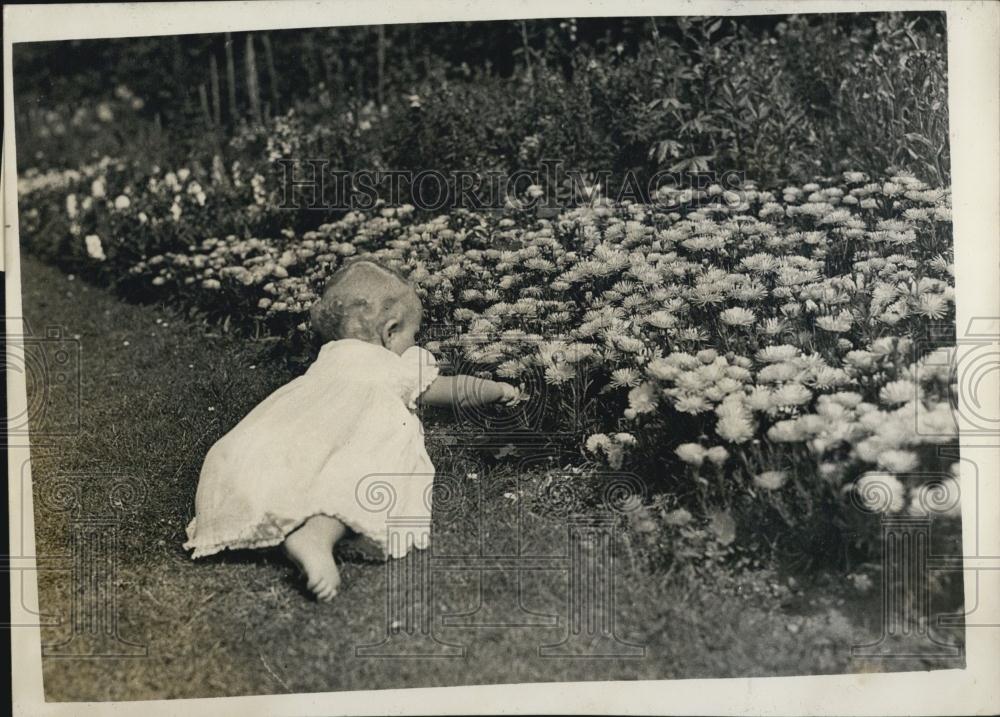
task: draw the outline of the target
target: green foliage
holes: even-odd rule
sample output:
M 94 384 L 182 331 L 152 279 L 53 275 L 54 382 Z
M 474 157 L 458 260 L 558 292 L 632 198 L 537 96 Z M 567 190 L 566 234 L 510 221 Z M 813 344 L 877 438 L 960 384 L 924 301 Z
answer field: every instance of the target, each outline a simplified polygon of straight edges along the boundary
M 130 155 L 175 164 L 219 154 L 228 162 L 258 163 L 268 157 L 252 150 L 279 132 L 292 131 L 289 147 L 300 158 L 327 157 L 338 169 L 369 168 L 499 171 L 538 170 L 540 159 L 557 159 L 583 173 L 610 171 L 616 178 L 631 170 L 643 183 L 657 172 L 738 172 L 762 182 L 803 182 L 850 168 L 881 176 L 904 170 L 938 186 L 949 182 L 946 49 L 942 14 L 887 14 L 775 16 L 763 18 L 628 18 L 605 22 L 545 21 L 331 29 L 261 35 L 256 39 L 260 102 L 269 110 L 260 124 L 249 117 L 242 34 L 230 38 L 235 49 L 235 107 L 229 108 L 224 37 L 206 36 L 177 40 L 151 38 L 84 45 L 17 48 L 18 140 L 23 166 L 68 167 L 106 155 L 127 159 Z M 79 70 L 81 87 L 48 85 L 49 62 L 87 60 L 105 71 Z M 213 56 L 220 86 L 217 94 L 206 77 Z M 273 74 L 259 49 L 265 39 L 273 49 Z M 111 56 L 131 58 L 135 65 L 111 68 Z M 358 131 L 366 110 L 372 130 Z

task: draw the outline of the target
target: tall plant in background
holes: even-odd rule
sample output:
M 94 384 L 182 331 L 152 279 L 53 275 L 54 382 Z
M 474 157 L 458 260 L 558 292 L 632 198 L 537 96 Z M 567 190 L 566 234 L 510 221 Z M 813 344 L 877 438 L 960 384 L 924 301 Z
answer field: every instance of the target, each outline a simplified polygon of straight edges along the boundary
M 848 131 L 853 138 L 851 155 L 842 161 L 871 171 L 885 166 L 910 166 L 918 173 L 941 185 L 950 184 L 950 167 L 948 143 L 947 71 L 943 35 L 917 32 L 921 20 L 909 20 L 897 14 L 875 22 L 875 41 L 868 56 L 870 61 L 849 63 L 838 92 L 838 128 L 846 141 Z
M 547 21 L 321 29 L 284 34 L 201 37 L 170 42 L 151 37 L 119 42 L 113 46 L 139 68 L 126 77 L 97 63 L 82 85 L 104 86 L 109 105 L 96 89 L 74 102 L 74 86 L 65 77 L 43 92 L 46 62 L 88 67 L 83 59 L 101 60 L 100 48 L 30 48 L 16 52 L 19 96 L 35 88 L 44 101 L 19 103 L 18 146 L 30 166 L 63 168 L 104 156 L 177 165 L 221 159 L 259 166 L 271 157 L 247 152 L 294 126 L 305 136 L 288 144 L 319 151 L 340 168 L 427 168 L 509 172 L 542 168 L 542 159 L 560 159 L 566 168 L 586 173 L 634 173 L 642 184 L 657 172 L 736 171 L 765 184 L 801 183 L 856 167 L 878 176 L 904 170 L 938 186 L 948 184 L 947 90 L 943 15 L 898 13 L 747 18 L 624 18 L 612 21 Z M 113 113 L 116 122 L 104 121 L 115 86 L 141 109 Z M 79 113 L 88 104 L 96 106 L 98 121 Z M 143 131 L 157 141 L 132 142 Z M 150 86 L 153 76 L 162 76 L 161 88 Z M 234 136 L 259 140 L 230 142 Z
M 948 143 L 947 76 L 944 16 L 915 16 L 893 13 L 858 20 L 858 16 L 792 17 L 776 27 L 775 39 L 781 50 L 784 67 L 801 102 L 810 134 L 810 144 L 823 166 L 835 171 L 851 167 L 882 173 L 888 168 L 904 168 L 934 183 L 945 185 L 950 182 Z
M 903 168 L 936 184 L 948 184 L 947 85 L 943 23 L 929 18 L 893 14 L 882 16 L 792 16 L 762 34 L 737 20 L 705 18 L 676 20 L 677 36 L 666 36 L 651 19 L 649 37 L 633 58 L 609 66 L 603 83 L 594 85 L 606 95 L 610 125 L 624 127 L 622 155 L 634 155 L 644 147 L 648 157 L 647 171 L 692 172 L 738 170 L 764 182 L 799 181 L 856 167 L 876 174 Z

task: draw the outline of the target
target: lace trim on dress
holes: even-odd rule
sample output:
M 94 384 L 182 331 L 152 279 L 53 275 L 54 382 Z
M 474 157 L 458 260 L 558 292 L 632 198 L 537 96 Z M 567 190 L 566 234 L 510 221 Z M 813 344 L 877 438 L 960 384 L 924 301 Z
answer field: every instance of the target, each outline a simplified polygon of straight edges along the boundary
M 356 522 L 346 519 L 335 511 L 319 511 L 300 519 L 280 518 L 268 513 L 263 521 L 252 529 L 225 539 L 215 541 L 208 545 L 197 545 L 193 537 L 197 528 L 197 519 L 192 519 L 187 529 L 189 540 L 182 546 L 188 550 L 193 548 L 192 559 L 206 557 L 226 550 L 257 549 L 277 546 L 283 542 L 287 536 L 314 515 L 327 515 L 343 522 L 346 526 L 359 535 L 366 537 L 380 549 L 385 557 L 390 557 L 390 551 L 385 537 L 377 537 Z M 427 546 L 413 545 L 419 549 Z

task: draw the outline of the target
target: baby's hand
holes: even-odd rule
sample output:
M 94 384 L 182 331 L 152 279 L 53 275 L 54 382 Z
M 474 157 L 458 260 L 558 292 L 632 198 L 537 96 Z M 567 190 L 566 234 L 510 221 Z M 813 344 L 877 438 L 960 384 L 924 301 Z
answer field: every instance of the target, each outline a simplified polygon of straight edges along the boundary
M 508 407 L 513 406 L 527 399 L 518 388 L 510 384 L 498 382 L 501 388 L 502 394 L 498 402 Z

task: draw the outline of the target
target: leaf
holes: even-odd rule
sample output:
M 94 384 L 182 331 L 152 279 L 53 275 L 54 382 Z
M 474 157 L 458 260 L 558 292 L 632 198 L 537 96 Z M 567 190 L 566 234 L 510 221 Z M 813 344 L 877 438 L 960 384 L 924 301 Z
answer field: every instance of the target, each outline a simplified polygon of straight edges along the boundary
M 652 147 L 649 153 L 651 159 L 655 153 L 657 164 L 662 164 L 668 155 L 676 157 L 682 147 L 680 143 L 674 140 L 669 139 L 661 141 Z
M 684 171 L 687 167 L 690 161 L 686 159 L 669 166 L 667 172 L 677 172 Z
M 725 511 L 717 511 L 711 514 L 709 528 L 722 545 L 729 545 L 736 539 L 736 523 L 730 514 Z

